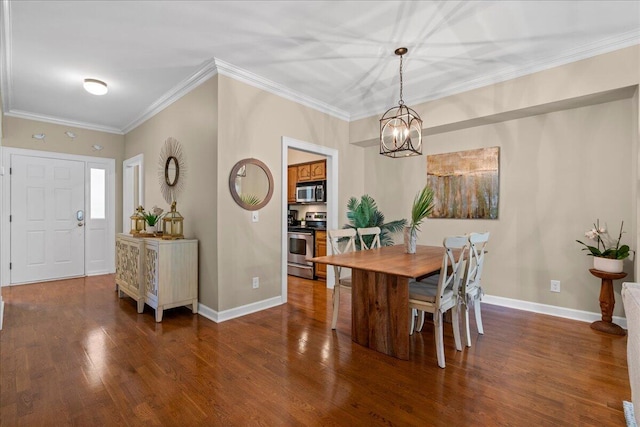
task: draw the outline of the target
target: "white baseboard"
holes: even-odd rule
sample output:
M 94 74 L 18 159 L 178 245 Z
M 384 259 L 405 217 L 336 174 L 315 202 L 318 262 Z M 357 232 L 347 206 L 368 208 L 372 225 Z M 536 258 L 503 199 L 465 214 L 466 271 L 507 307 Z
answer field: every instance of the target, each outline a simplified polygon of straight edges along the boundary
M 274 297 L 269 299 L 249 304 L 224 311 L 218 312 L 200 303 L 198 305 L 198 313 L 204 317 L 217 323 L 232 319 L 281 305 L 283 302 L 281 297 Z
M 496 296 L 484 295 L 481 301 L 484 303 L 522 310 L 534 312 L 553 316 L 566 318 L 590 323 L 602 319 L 601 313 L 595 313 L 567 308 L 519 300 Z M 613 316 L 613 322 L 621 326 L 622 328 L 627 329 L 627 321 L 625 317 Z
M 544 304 L 489 295 L 484 295 L 482 301 L 487 304 L 495 305 L 538 313 L 543 314 L 591 323 L 597 320 L 601 320 L 601 313 L 596 313 Z M 224 311 L 218 312 L 200 303 L 198 305 L 198 314 L 217 323 L 243 316 L 283 304 L 281 297 L 272 298 Z M 621 326 L 622 328 L 627 329 L 627 322 L 625 317 L 613 316 L 613 322 Z

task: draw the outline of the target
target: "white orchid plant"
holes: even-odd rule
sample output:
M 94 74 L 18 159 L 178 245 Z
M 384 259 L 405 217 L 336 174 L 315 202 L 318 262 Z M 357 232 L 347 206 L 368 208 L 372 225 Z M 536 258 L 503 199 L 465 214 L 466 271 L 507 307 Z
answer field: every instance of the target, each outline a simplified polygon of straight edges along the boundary
M 579 243 L 585 246 L 582 250 L 585 250 L 591 252 L 586 255 L 598 257 L 614 259 L 626 259 L 630 254 L 630 249 L 628 245 L 620 245 L 621 238 L 623 233 L 623 226 L 624 222 L 622 221 L 619 234 L 614 246 L 613 241 L 610 237 L 606 228 L 599 225 L 599 220 L 597 220 L 592 229 L 585 232 L 585 237 L 591 240 L 595 240 L 598 246 L 591 246 L 584 243 L 582 241 L 576 240 Z

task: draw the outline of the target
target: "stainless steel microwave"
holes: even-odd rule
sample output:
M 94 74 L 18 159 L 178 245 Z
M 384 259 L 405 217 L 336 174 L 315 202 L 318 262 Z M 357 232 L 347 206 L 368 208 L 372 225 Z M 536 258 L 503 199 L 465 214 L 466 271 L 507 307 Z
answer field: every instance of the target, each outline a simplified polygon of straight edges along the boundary
M 310 203 L 325 202 L 326 200 L 325 188 L 326 184 L 325 181 L 317 181 L 319 182 L 301 183 L 296 186 L 296 203 Z

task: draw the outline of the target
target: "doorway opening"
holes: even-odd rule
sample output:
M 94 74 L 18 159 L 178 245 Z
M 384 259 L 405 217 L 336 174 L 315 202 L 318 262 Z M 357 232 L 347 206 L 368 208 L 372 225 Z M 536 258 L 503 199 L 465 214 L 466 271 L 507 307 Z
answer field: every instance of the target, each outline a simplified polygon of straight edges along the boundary
M 287 280 L 288 278 L 287 269 L 288 241 L 287 236 L 288 225 L 287 221 L 288 203 L 288 181 L 289 149 L 292 149 L 325 157 L 326 161 L 326 225 L 327 229 L 337 228 L 338 222 L 338 150 L 331 148 L 294 139 L 287 137 L 282 137 L 282 169 L 281 173 L 282 179 L 281 203 L 282 209 L 282 240 L 281 245 L 282 249 L 281 272 L 282 281 L 281 292 L 282 303 L 287 303 L 287 297 L 288 287 Z M 333 288 L 335 282 L 332 269 L 327 270 L 326 284 L 328 288 Z
M 144 154 L 140 154 L 128 159 L 123 162 L 123 211 L 122 233 L 128 234 L 130 231 L 130 217 L 138 206 L 144 206 Z

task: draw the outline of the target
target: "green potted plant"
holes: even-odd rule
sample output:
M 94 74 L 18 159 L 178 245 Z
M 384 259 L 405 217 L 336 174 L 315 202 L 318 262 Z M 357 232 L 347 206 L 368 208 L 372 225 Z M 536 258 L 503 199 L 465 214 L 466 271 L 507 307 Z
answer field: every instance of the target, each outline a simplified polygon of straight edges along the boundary
M 404 228 L 404 239 L 406 252 L 412 254 L 416 252 L 417 236 L 417 231 L 420 231 L 420 226 L 424 220 L 432 212 L 434 205 L 434 192 L 427 184 L 425 187 L 415 196 L 411 212 L 411 221 L 409 226 Z
M 620 245 L 621 239 L 623 232 L 623 227 L 624 221 L 622 221 L 618 237 L 615 241 L 611 239 L 605 227 L 600 227 L 598 219 L 591 230 L 585 231 L 585 237 L 596 241 L 597 246 L 588 245 L 578 240 L 575 241 L 585 246 L 582 250 L 588 251 L 588 255 L 594 257 L 594 269 L 607 272 L 616 273 L 622 272 L 623 268 L 623 260 L 630 256 L 630 249 L 628 245 Z
M 156 234 L 156 226 L 161 217 L 164 210 L 156 206 L 154 206 L 150 212 L 143 211 L 143 215 L 146 223 L 148 226 L 147 233 L 152 234 Z
M 379 211 L 375 201 L 370 195 L 363 195 L 360 200 L 352 196 L 347 203 L 347 218 L 350 224 L 345 224 L 344 228 L 358 228 L 377 227 L 381 228 L 380 239 L 381 246 L 390 246 L 394 244 L 391 234 L 402 230 L 406 223 L 406 219 L 392 221 L 385 224 L 385 218 L 383 213 Z M 367 245 L 372 243 L 366 239 L 373 239 L 373 236 L 365 236 L 364 239 Z M 360 242 L 358 238 L 355 241 L 357 250 L 360 250 Z

